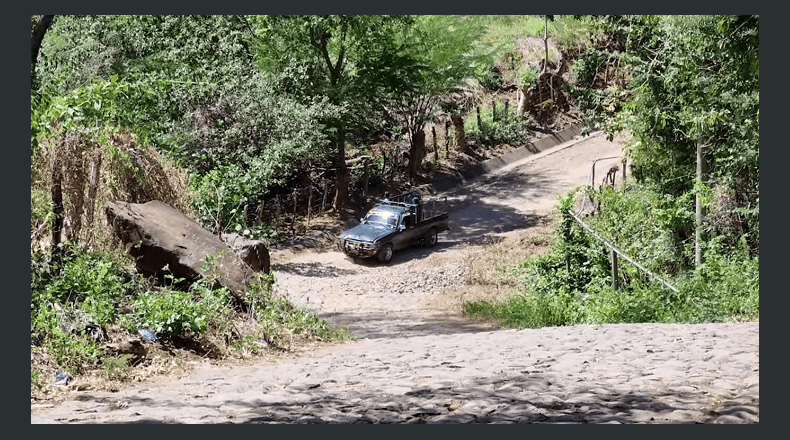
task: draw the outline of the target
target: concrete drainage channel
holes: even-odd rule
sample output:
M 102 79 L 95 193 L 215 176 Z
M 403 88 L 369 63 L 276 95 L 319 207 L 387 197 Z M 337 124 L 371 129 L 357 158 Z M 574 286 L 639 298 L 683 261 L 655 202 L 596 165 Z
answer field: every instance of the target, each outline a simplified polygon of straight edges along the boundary
M 463 184 L 467 181 L 500 168 L 534 154 L 538 154 L 553 147 L 573 140 L 582 133 L 583 124 L 577 124 L 560 131 L 546 136 L 520 147 L 516 148 L 497 157 L 488 160 L 464 170 L 451 175 L 435 178 L 431 184 L 436 191 L 443 192 L 459 185 Z

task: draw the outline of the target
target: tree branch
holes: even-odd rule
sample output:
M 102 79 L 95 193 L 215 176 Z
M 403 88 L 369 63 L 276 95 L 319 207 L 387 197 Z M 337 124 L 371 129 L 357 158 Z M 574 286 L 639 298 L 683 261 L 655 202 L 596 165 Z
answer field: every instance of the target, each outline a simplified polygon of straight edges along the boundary
M 54 15 L 42 15 L 38 23 L 34 29 L 31 38 L 31 74 L 35 73 L 35 67 L 39 52 L 44 36 L 54 19 Z

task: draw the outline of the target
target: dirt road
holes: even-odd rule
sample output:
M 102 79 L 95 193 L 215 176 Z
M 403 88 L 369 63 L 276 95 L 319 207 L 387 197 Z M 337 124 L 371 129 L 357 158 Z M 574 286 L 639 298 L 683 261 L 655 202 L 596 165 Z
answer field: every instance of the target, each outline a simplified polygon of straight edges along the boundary
M 347 325 L 359 340 L 252 365 L 204 366 L 182 380 L 157 380 L 115 393 L 81 391 L 70 401 L 31 408 L 31 423 L 519 423 L 534 422 L 625 423 L 759 423 L 759 323 L 684 325 L 646 324 L 560 327 L 518 331 L 493 329 L 428 306 L 463 284 L 469 267 L 465 262 L 469 248 L 486 235 L 524 233 L 552 208 L 558 194 L 589 181 L 592 160 L 620 155 L 620 145 L 597 135 L 584 140 L 567 143 L 495 171 L 446 194 L 451 210 L 452 227 L 433 249 L 418 248 L 397 252 L 390 264 L 356 263 L 336 251 L 271 254 L 279 292 L 297 304 L 314 308 L 319 315 L 336 324 Z M 601 161 L 596 169 L 597 181 L 616 160 Z

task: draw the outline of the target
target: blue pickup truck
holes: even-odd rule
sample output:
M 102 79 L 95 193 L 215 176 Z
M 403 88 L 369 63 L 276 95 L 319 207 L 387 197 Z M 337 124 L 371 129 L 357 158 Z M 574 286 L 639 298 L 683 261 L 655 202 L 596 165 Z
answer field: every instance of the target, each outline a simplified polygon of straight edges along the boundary
M 375 256 L 382 262 L 390 262 L 394 252 L 415 245 L 434 246 L 438 240 L 438 233 L 449 229 L 449 217 L 447 211 L 437 209 L 437 201 L 423 202 L 420 193 L 412 192 L 385 199 L 368 212 L 359 225 L 342 234 L 338 240 L 338 248 L 353 258 L 369 258 Z

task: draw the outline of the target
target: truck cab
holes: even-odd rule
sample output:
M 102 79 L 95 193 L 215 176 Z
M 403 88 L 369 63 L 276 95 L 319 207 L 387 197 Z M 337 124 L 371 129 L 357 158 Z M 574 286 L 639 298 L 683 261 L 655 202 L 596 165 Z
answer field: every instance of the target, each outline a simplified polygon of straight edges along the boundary
M 419 194 L 409 193 L 394 198 L 394 200 L 386 199 L 377 205 L 362 218 L 360 224 L 340 236 L 338 240 L 338 248 L 352 257 L 367 258 L 377 256 L 380 261 L 386 262 L 390 260 L 394 251 L 408 247 L 414 244 L 421 243 L 433 246 L 437 241 L 437 233 L 448 229 L 448 213 L 434 210 L 426 210 Z

